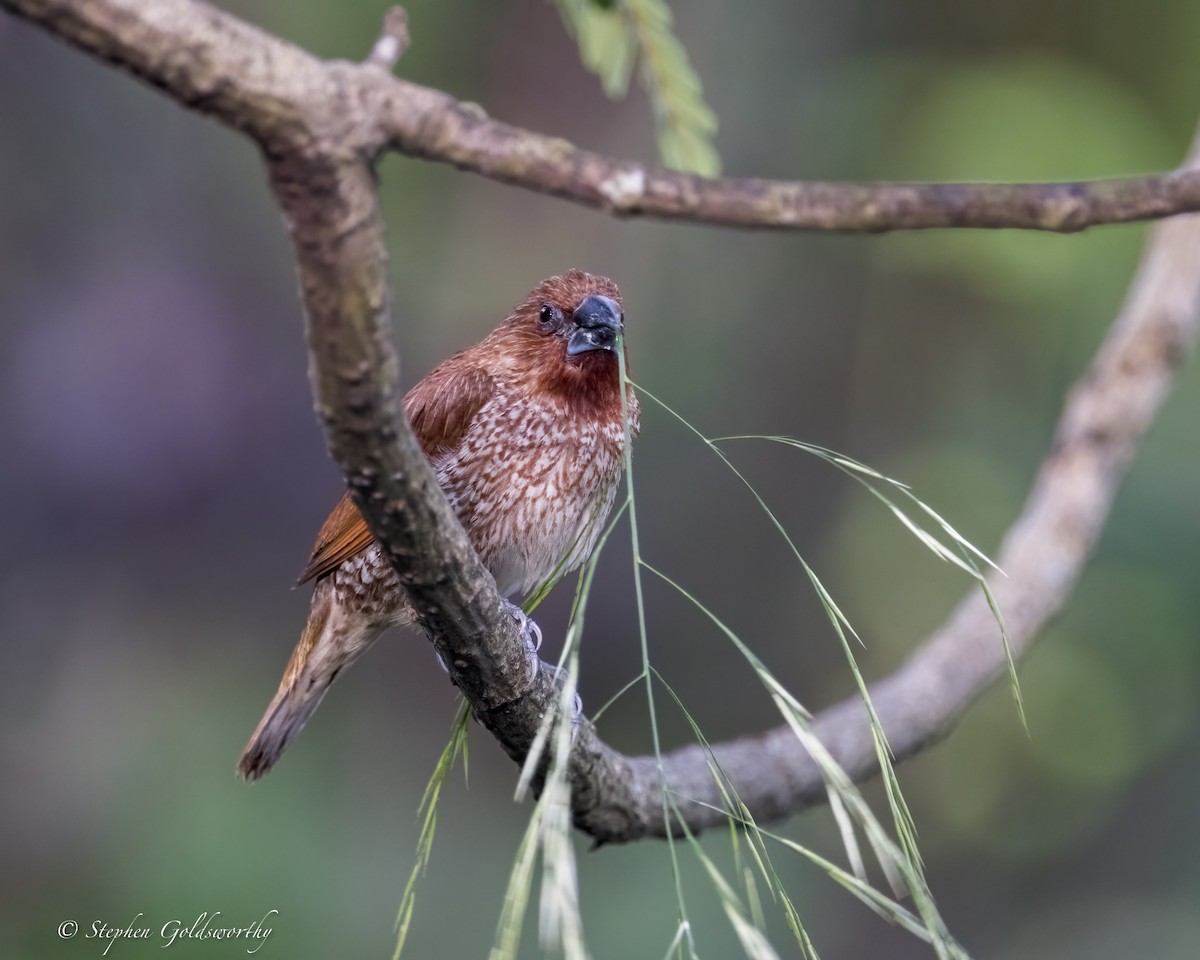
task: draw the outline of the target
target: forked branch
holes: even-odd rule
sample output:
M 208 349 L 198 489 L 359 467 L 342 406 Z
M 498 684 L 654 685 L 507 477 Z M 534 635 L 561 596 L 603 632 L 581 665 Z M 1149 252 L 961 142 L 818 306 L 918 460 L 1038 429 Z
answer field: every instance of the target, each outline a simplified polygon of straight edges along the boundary
M 1164 176 L 1077 184 L 977 185 L 860 185 L 698 178 L 611 159 L 495 121 L 441 93 L 387 75 L 407 37 L 397 16 L 365 65 L 324 61 L 196 0 L 0 0 L 1 6 L 152 84 L 180 103 L 242 131 L 261 148 L 292 235 L 302 282 L 314 394 L 330 448 L 375 535 L 388 549 L 425 628 L 481 720 L 512 757 L 522 759 L 558 693 L 548 667 L 530 680 L 517 630 L 432 476 L 402 412 L 385 245 L 372 166 L 381 151 L 390 148 L 617 213 L 741 227 L 867 231 L 945 226 L 1006 227 L 1067 231 L 1098 224 L 1164 217 L 1200 209 L 1200 169 L 1195 161 Z M 1020 516 L 1006 535 L 998 560 L 1009 576 L 993 582 L 1019 655 L 1068 596 L 1108 516 L 1114 491 L 1196 335 L 1200 285 L 1200 218 L 1184 217 L 1156 226 L 1125 305 L 1087 373 L 1069 396 L 1053 442 Z M 912 755 L 947 732 L 976 697 L 1004 671 L 1004 661 L 994 623 L 981 597 L 971 596 L 896 672 L 871 687 L 878 711 L 898 758 Z M 660 773 L 654 758 L 628 758 L 608 747 L 584 720 L 570 757 L 576 825 L 602 843 L 664 835 Z M 719 763 L 757 820 L 776 819 L 826 798 L 821 773 L 787 727 L 715 747 Z M 721 821 L 721 797 L 700 747 L 686 747 L 663 758 L 666 781 L 693 832 Z M 814 730 L 853 779 L 864 780 L 878 770 L 864 708 L 853 698 L 819 714 Z

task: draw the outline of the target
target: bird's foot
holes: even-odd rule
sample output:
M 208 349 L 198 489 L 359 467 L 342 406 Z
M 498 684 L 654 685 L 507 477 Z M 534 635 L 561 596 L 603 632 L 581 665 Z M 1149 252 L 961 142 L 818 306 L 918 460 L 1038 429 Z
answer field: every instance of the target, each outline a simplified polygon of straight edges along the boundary
M 501 599 L 507 611 L 516 623 L 525 641 L 527 649 L 530 655 L 530 681 L 535 680 L 541 664 L 538 653 L 542 644 L 542 631 L 535 621 L 528 617 L 519 606 L 506 599 Z
M 538 653 L 542 643 L 542 634 L 539 626 L 517 605 L 506 599 L 503 602 L 507 611 L 517 624 L 525 640 L 527 649 L 531 655 L 531 682 L 536 679 L 541 663 Z M 570 720 L 571 728 L 571 743 L 575 741 L 583 716 L 582 699 L 576 690 L 573 695 Z M 560 683 L 566 677 L 559 677 L 566 672 L 560 667 L 555 673 L 555 683 Z

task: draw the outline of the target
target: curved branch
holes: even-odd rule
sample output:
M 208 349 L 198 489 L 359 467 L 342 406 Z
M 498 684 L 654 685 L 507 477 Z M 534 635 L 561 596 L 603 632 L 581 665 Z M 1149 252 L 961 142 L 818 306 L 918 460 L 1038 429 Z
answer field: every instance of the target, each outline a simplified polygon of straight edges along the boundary
M 1098 540 L 1119 485 L 1141 439 L 1153 421 L 1178 370 L 1200 334 L 1200 217 L 1192 216 L 1156 225 L 1122 308 L 1087 371 L 1068 396 L 1052 442 L 1021 513 L 1005 535 L 997 561 L 1004 574 L 989 578 L 1009 631 L 1015 657 L 1027 650 L 1044 624 L 1064 605 Z M 977 591 L 960 603 L 942 627 L 924 641 L 898 670 L 869 688 L 897 761 L 910 757 L 948 734 L 971 704 L 1007 670 L 998 630 L 985 598 Z M 774 819 L 827 800 L 822 772 L 786 726 L 715 747 L 716 760 L 746 801 L 756 819 Z M 811 729 L 856 783 L 880 772 L 864 705 L 856 695 L 819 713 Z M 722 796 L 707 769 L 707 758 L 698 747 L 688 747 L 666 757 L 667 779 L 678 793 L 696 805 L 686 816 L 692 829 L 724 823 Z M 1200 134 L 1188 158 L 1191 169 L 1200 169 Z M 653 810 L 646 810 L 646 822 L 654 823 Z
M 1200 171 L 1176 171 L 1148 177 L 1040 184 L 868 184 L 703 177 L 653 168 L 579 149 L 568 142 L 489 119 L 478 105 L 460 102 L 447 94 L 390 76 L 383 68 L 404 49 L 398 20 L 385 32 L 383 49 L 363 66 L 321 60 L 226 13 L 194 0 L 0 0 L 0 6 L 43 26 L 63 38 L 141 77 L 183 103 L 251 135 L 269 154 L 317 134 L 300 116 L 322 101 L 337 96 L 344 111 L 338 129 L 365 158 L 389 147 L 408 155 L 451 164 L 486 177 L 577 202 L 619 216 L 640 216 L 742 228 L 866 232 L 952 227 L 1029 229 L 1065 233 L 1100 225 L 1162 218 L 1200 210 Z
M 443 94 L 392 79 L 379 67 L 393 56 L 386 50 L 365 66 L 323 62 L 222 12 L 188 0 L 0 0 L 3 6 L 159 87 L 177 101 L 239 129 L 261 146 L 296 248 L 306 309 L 314 394 L 330 448 L 374 533 L 388 549 L 424 627 L 478 716 L 513 758 L 523 759 L 546 711 L 555 709 L 557 692 L 551 669 L 542 667 L 531 680 L 522 641 L 422 456 L 402 411 L 397 359 L 391 343 L 386 254 L 371 162 L 385 145 L 610 209 L 737 225 L 872 229 L 957 225 L 1076 229 L 1094 223 L 1162 216 L 1200 207 L 1200 173 L 1194 167 L 1162 177 L 1087 185 L 866 187 L 714 180 L 648 172 L 490 121 Z M 1066 598 L 1099 536 L 1118 482 L 1196 335 L 1200 282 L 1200 218 L 1186 218 L 1157 226 L 1125 307 L 1087 374 L 1073 392 L 1024 511 L 1006 536 L 999 559 L 1009 576 L 994 583 L 1019 654 Z M 627 758 L 605 745 L 585 719 L 570 756 L 575 823 L 601 843 L 665 834 L 660 796 L 664 777 L 693 831 L 722 821 L 720 796 L 700 747 L 687 747 L 666 756 L 661 776 L 654 758 Z M 984 602 L 973 596 L 898 671 L 871 688 L 896 755 L 909 756 L 943 735 L 1004 668 L 997 636 Z M 820 772 L 789 731 L 783 728 L 716 747 L 717 760 L 757 819 L 775 819 L 825 798 Z M 814 728 L 837 761 L 858 781 L 877 770 L 864 710 L 855 698 L 819 714 Z

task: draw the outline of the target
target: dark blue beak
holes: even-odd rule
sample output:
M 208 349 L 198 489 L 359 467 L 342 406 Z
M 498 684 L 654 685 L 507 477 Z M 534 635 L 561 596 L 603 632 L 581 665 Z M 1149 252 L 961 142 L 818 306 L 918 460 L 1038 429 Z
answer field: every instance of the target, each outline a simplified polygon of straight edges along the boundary
M 574 328 L 567 342 L 567 356 L 573 356 L 594 350 L 615 351 L 618 338 L 623 329 L 623 315 L 617 303 L 611 298 L 601 295 L 589 295 L 577 306 L 572 317 Z

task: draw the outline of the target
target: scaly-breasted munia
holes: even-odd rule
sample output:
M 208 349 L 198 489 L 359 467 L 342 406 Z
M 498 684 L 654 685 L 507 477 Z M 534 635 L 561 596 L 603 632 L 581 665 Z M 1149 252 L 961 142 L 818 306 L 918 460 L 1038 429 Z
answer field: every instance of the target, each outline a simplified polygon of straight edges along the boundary
M 578 567 L 592 551 L 613 502 L 621 473 L 625 438 L 617 354 L 624 322 L 619 290 L 611 280 L 574 270 L 541 282 L 486 339 L 444 361 L 407 394 L 404 407 L 426 456 L 480 559 L 494 577 L 501 595 L 527 594 Z M 238 770 L 246 779 L 256 779 L 269 769 L 304 725 L 339 672 L 357 658 L 389 626 L 412 622 L 413 616 L 396 573 L 347 494 L 343 496 L 324 523 L 300 582 L 315 581 L 308 620 L 275 696 L 240 759 Z M 631 437 L 639 428 L 639 407 L 632 389 L 626 399 Z

